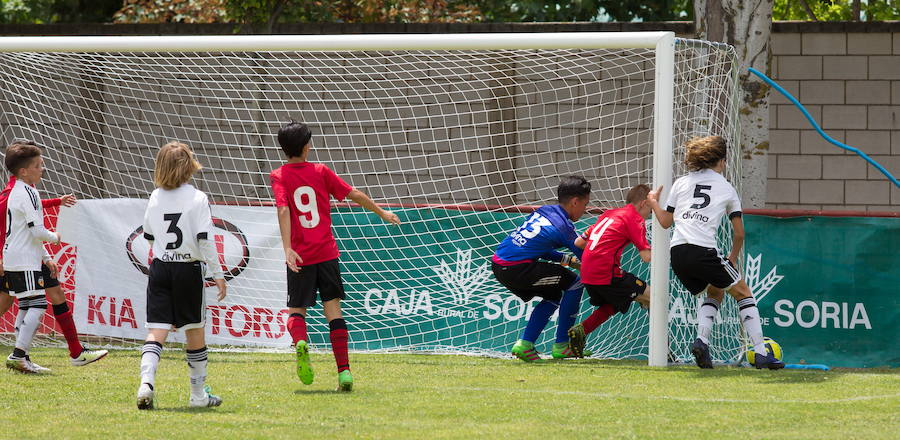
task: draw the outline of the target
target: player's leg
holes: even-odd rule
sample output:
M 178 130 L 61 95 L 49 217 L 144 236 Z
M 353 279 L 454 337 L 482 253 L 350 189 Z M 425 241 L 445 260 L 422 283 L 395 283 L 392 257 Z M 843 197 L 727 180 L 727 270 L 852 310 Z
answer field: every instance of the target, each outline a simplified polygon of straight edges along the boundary
M 586 285 L 591 304 L 597 308 L 585 320 L 569 329 L 570 342 L 569 347 L 577 356 L 582 357 L 590 354 L 584 350 L 586 343 L 587 336 L 595 330 L 617 312 L 624 314 L 628 312 L 632 302 L 639 298 L 646 299 L 649 303 L 649 285 L 632 274 L 625 271 L 622 277 L 613 278 L 609 285 Z
M 785 364 L 768 353 L 765 343 L 762 329 L 760 316 L 756 301 L 748 285 L 741 279 L 732 286 L 727 289 L 728 293 L 737 301 L 741 322 L 754 348 L 755 355 L 754 359 L 756 368 L 780 369 L 784 368 Z
M 676 276 L 687 290 L 693 295 L 697 295 L 706 290 L 709 298 L 715 299 L 716 303 L 721 301 L 722 293 L 714 289 L 710 290 L 710 281 L 724 273 L 716 250 L 688 244 L 683 244 L 670 248 L 671 266 Z M 691 345 L 690 349 L 698 367 L 705 369 L 714 368 L 709 351 L 709 336 L 716 313 L 709 313 L 713 305 L 704 303 L 698 315 L 698 325 L 697 336 Z M 706 334 L 706 341 L 700 336 Z M 714 306 L 717 311 L 718 305 Z
M 175 322 L 175 317 L 173 312 L 174 304 L 174 297 L 171 287 L 173 282 L 170 267 L 171 263 L 163 263 L 158 260 L 154 260 L 150 263 L 146 299 L 146 321 L 145 325 L 148 331 L 147 336 L 141 350 L 140 370 L 140 380 L 137 395 L 137 408 L 143 410 L 154 408 L 155 379 L 164 343 Z
M 294 272 L 287 268 L 287 305 L 289 315 L 287 325 L 288 332 L 291 336 L 295 352 L 296 373 L 301 382 L 308 385 L 313 383 L 314 375 L 309 356 L 309 343 L 306 320 L 307 308 L 315 304 L 316 284 L 318 265 L 305 266 L 298 272 Z
M 0 319 L 8 312 L 12 305 L 14 301 L 14 299 L 8 292 L 0 290 Z
M 155 327 L 149 327 L 152 324 L 148 322 L 148 333 L 141 350 L 140 373 L 140 382 L 137 394 L 137 408 L 143 410 L 154 408 L 155 379 L 163 347 L 169 332 L 170 326 L 166 327 L 158 322 Z
M 558 359 L 578 356 L 569 348 L 569 336 L 568 332 L 575 322 L 577 318 L 581 303 L 583 287 L 580 278 L 576 276 L 575 280 L 563 293 L 560 302 L 558 318 L 558 324 L 555 336 L 555 342 L 552 348 L 552 357 Z
M 212 390 L 206 383 L 208 359 L 208 351 L 205 342 L 205 327 L 202 322 L 199 327 L 189 326 L 185 329 L 186 343 L 186 359 L 189 370 L 190 384 L 190 407 L 216 407 L 222 405 L 222 399 L 218 396 L 212 394 Z
M 47 373 L 51 371 L 32 362 L 28 354 L 44 313 L 46 312 L 46 300 L 43 295 L 19 298 L 19 310 L 16 322 L 16 339 L 13 352 L 7 359 L 6 363 L 7 367 L 24 373 Z
M 86 365 L 101 359 L 108 354 L 108 350 L 89 350 L 83 347 L 78 338 L 76 326 L 73 319 L 71 310 L 69 306 L 64 293 L 57 279 L 51 276 L 49 268 L 44 264 L 42 270 L 46 285 L 45 291 L 52 308 L 55 319 L 65 338 L 70 355 L 71 364 L 75 366 L 81 366 Z
M 350 370 L 348 350 L 349 335 L 346 323 L 342 316 L 342 312 L 340 304 L 345 297 L 338 261 L 337 259 L 320 263 L 317 281 L 319 290 L 323 304 L 323 310 L 330 329 L 329 335 L 338 373 L 338 391 L 351 391 L 353 386 L 353 379 Z

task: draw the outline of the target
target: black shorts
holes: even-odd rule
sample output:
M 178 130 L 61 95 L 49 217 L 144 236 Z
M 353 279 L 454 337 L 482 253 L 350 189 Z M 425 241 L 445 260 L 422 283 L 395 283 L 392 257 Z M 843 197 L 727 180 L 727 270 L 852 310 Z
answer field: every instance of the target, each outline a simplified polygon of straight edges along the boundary
M 150 265 L 147 292 L 147 328 L 176 329 L 185 329 L 202 328 L 205 324 L 205 314 L 206 304 L 204 290 L 203 268 L 200 262 L 164 262 L 155 258 Z
M 59 286 L 59 281 L 55 278 L 51 276 L 51 272 L 48 266 L 43 263 L 40 271 L 5 271 L 3 278 L 3 291 L 15 297 L 26 297 L 43 295 L 43 289 Z
M 345 293 L 340 273 L 338 258 L 310 265 L 302 266 L 300 272 L 294 272 L 287 267 L 287 285 L 288 293 L 287 308 L 307 308 L 315 305 L 317 290 L 323 303 L 335 299 L 345 299 Z
M 527 302 L 537 296 L 545 300 L 557 302 L 561 300 L 563 291 L 571 287 L 577 278 L 576 274 L 560 265 L 546 262 L 539 262 L 523 263 L 507 266 L 502 265 L 492 262 L 492 269 L 496 279 L 516 296 Z
M 714 248 L 708 248 L 690 244 L 681 244 L 671 248 L 671 265 L 675 274 L 687 290 L 694 294 L 698 294 L 706 289 L 708 285 L 723 289 L 730 288 L 741 280 L 741 275 L 731 262 L 722 257 L 718 250 Z
M 613 277 L 609 285 L 595 285 L 585 284 L 585 288 L 589 295 L 591 305 L 598 307 L 605 304 L 609 304 L 613 306 L 615 310 L 623 314 L 627 313 L 634 298 L 643 293 L 646 288 L 646 282 L 632 274 L 624 271 L 622 277 Z

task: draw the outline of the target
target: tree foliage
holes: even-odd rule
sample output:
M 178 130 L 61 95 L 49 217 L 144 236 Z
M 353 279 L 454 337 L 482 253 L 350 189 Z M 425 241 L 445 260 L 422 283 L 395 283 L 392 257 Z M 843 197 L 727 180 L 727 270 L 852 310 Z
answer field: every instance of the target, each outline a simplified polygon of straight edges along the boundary
M 779 21 L 786 20 L 815 21 L 851 21 L 856 20 L 853 11 L 854 0 L 775 0 L 773 7 L 773 20 Z M 900 19 L 900 0 L 871 0 L 865 1 L 857 0 L 860 13 L 860 19 L 866 21 L 877 21 L 896 20 Z
M 113 14 L 122 4 L 122 0 L 0 0 L 0 23 L 25 24 L 109 22 Z
M 225 0 L 125 0 L 122 8 L 117 11 L 113 17 L 113 21 L 120 23 L 217 23 L 230 21 L 226 13 Z

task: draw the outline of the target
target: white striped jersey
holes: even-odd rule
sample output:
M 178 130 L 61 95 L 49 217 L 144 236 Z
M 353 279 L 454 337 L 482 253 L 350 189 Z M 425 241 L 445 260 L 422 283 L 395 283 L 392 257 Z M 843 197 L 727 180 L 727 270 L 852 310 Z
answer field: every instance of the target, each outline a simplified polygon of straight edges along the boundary
M 34 187 L 21 180 L 17 180 L 9 196 L 7 206 L 7 235 L 3 255 L 4 270 L 16 272 L 21 271 L 40 271 L 42 263 L 50 258 L 44 247 L 43 242 L 58 242 L 59 238 L 57 234 L 44 228 L 43 210 L 39 193 Z
M 207 195 L 187 183 L 173 190 L 158 188 L 152 192 L 145 214 L 143 228 L 145 238 L 150 241 L 153 258 L 166 262 L 184 262 L 205 261 L 215 277 L 221 278 L 222 269 L 218 259 L 213 241 L 213 224 Z
M 709 168 L 695 172 L 691 172 L 675 181 L 669 194 L 666 210 L 673 213 L 675 229 L 670 246 L 687 243 L 708 248 L 717 248 L 716 234 L 722 218 L 727 213 L 730 219 L 742 215 L 740 199 L 734 187 L 719 173 Z

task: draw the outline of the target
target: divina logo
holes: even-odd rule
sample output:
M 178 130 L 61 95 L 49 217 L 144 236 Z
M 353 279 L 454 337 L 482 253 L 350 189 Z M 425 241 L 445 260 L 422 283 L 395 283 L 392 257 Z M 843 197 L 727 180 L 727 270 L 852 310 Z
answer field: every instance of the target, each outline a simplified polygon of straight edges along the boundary
M 230 280 L 242 273 L 248 265 L 250 257 L 250 252 L 247 239 L 243 232 L 234 224 L 222 219 L 213 217 L 214 230 L 212 232 L 219 263 L 222 267 L 226 280 Z M 130 260 L 136 269 L 147 275 L 149 274 L 149 264 L 153 258 L 152 251 L 147 241 L 143 237 L 143 227 L 141 226 L 133 231 L 126 241 L 126 251 Z M 211 279 L 206 278 L 206 287 L 214 284 Z
M 686 211 L 682 214 L 682 218 L 686 220 L 691 219 L 700 220 L 698 221 L 707 222 L 709 221 L 709 217 L 705 216 L 698 212 L 694 211 Z

